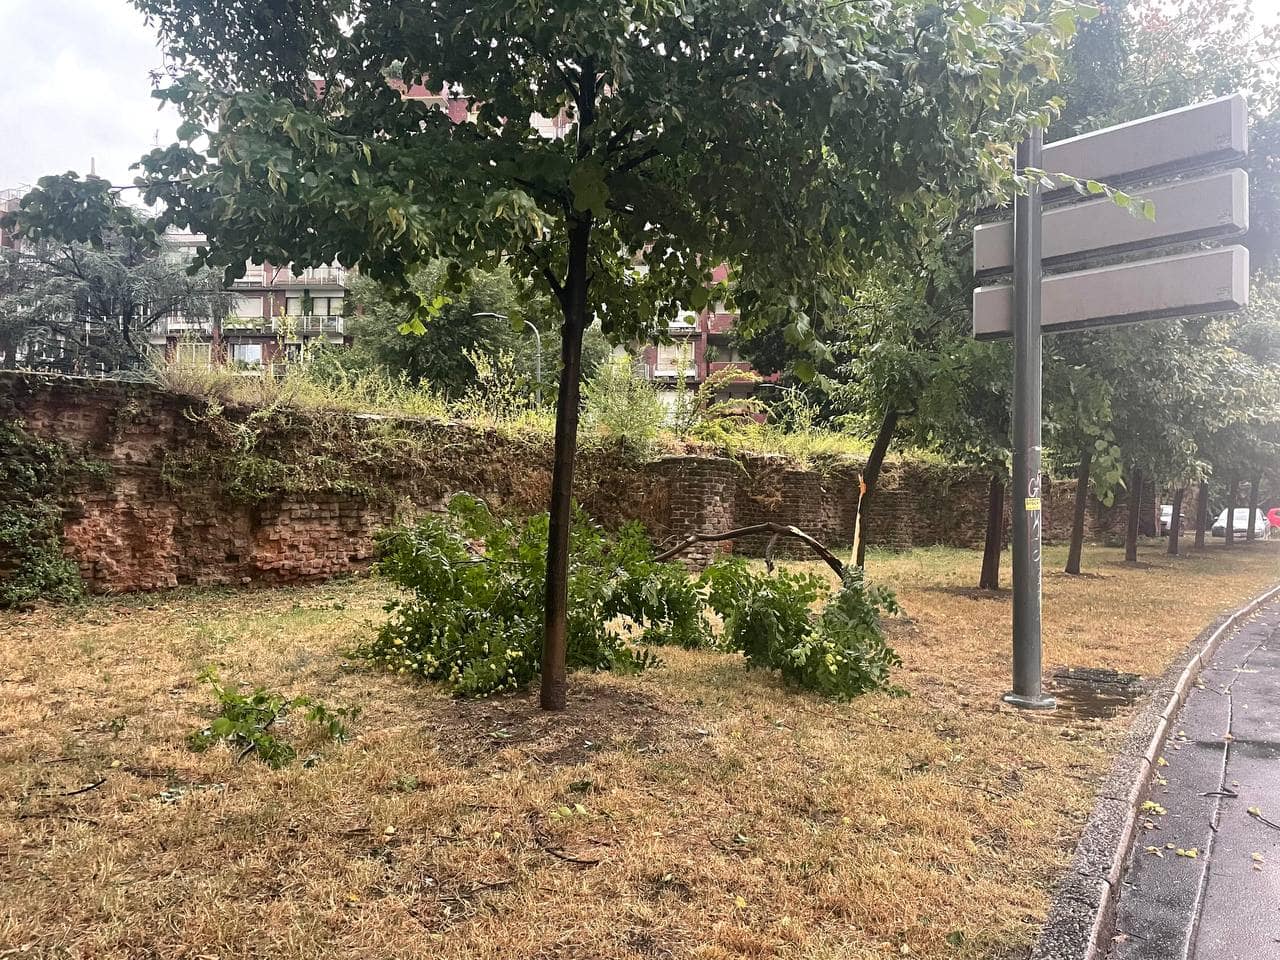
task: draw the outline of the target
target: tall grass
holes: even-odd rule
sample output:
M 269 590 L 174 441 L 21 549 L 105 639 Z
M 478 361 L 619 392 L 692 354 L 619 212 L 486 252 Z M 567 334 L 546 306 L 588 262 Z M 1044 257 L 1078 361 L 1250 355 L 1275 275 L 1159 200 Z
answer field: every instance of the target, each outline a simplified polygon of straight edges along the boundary
M 552 436 L 554 429 L 554 406 L 541 401 L 516 372 L 510 357 L 475 357 L 478 381 L 451 400 L 429 386 L 376 371 L 347 370 L 339 364 L 292 363 L 251 368 L 158 360 L 151 376 L 162 389 L 183 395 L 206 398 L 226 406 L 281 407 L 327 412 L 458 421 L 508 434 Z M 665 409 L 653 384 L 637 375 L 626 358 L 615 358 L 604 364 L 597 375 L 585 385 L 581 437 L 583 444 L 621 442 L 643 457 L 693 448 L 733 455 L 752 453 L 782 455 L 804 466 L 815 459 L 864 458 L 870 450 L 869 440 L 857 433 L 825 429 L 804 411 L 769 416 L 762 420 L 735 410 L 743 401 L 697 403 L 684 418 Z M 918 451 L 905 451 L 904 456 L 937 459 Z M 747 413 L 765 409 L 757 400 Z

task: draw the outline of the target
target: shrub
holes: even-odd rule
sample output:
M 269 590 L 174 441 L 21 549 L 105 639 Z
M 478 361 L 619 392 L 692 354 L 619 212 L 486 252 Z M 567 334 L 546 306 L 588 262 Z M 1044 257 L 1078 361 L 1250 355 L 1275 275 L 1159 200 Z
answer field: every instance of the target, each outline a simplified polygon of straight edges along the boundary
M 218 742 L 224 742 L 234 748 L 241 748 L 241 757 L 251 752 L 274 769 L 286 766 L 296 758 L 297 751 L 294 746 L 269 731 L 272 726 L 293 711 L 305 710 L 305 721 L 315 725 L 327 740 L 342 742 L 348 735 L 346 722 L 358 716 L 358 707 L 331 709 L 307 696 L 299 696 L 291 699 L 261 687 L 246 695 L 223 683 L 213 668 L 206 668 L 199 676 L 199 681 L 210 686 L 218 702 L 219 712 L 209 725 L 188 735 L 187 742 L 191 750 L 201 752 Z
M 727 558 L 712 564 L 700 577 L 707 587 L 707 602 L 724 620 L 723 645 L 743 653 L 751 667 L 778 670 L 787 683 L 844 701 L 870 691 L 889 688 L 889 670 L 902 662 L 886 642 L 881 621 L 882 613 L 897 613 L 900 608 L 890 590 L 867 585 L 861 568 L 848 567 L 842 585 L 818 616 L 811 612 L 812 605 L 827 594 L 826 581 L 809 574 L 782 571 L 766 576 L 755 575 L 741 559 Z
M 64 603 L 81 597 L 84 588 L 76 564 L 63 554 L 61 495 L 68 474 L 88 472 L 92 466 L 71 456 L 65 447 L 31 436 L 18 422 L 0 421 L 0 609 L 24 606 L 39 599 Z
M 494 517 L 482 502 L 463 493 L 452 498 L 447 515 L 393 530 L 382 538 L 377 571 L 412 593 L 387 605 L 392 617 L 357 654 L 385 668 L 439 682 L 459 696 L 482 696 L 523 687 L 538 673 L 543 627 L 543 593 L 548 521 L 545 514 L 518 523 Z M 656 665 L 655 656 L 635 643 L 699 645 L 709 637 L 697 588 L 677 565 L 655 563 L 643 532 L 633 525 L 612 539 L 580 513 L 575 513 L 569 581 L 567 668 L 632 672 Z
M 647 452 L 656 439 L 665 420 L 665 411 L 653 384 L 639 375 L 631 358 L 626 356 L 613 356 L 601 365 L 597 373 L 584 386 L 583 431 L 585 435 L 619 442 L 641 453 Z

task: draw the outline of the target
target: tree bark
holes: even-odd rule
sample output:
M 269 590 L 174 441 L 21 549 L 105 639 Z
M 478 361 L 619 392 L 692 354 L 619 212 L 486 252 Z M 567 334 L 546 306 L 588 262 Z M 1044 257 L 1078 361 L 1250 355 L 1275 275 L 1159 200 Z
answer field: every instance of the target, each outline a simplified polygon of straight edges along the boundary
M 865 567 L 865 557 L 868 538 L 868 524 L 867 509 L 900 416 L 898 410 L 890 408 L 885 413 L 862 474 L 862 482 L 865 488 L 860 494 L 857 509 L 855 530 L 857 541 L 855 547 L 855 566 Z
M 1077 473 L 1069 551 L 1065 570 L 1066 574 L 1079 575 L 1082 553 L 1088 496 L 1088 490 L 1093 450 L 1091 446 L 1086 446 L 1081 458 Z
M 1203 480 L 1199 482 L 1197 497 L 1197 518 L 1194 544 L 1197 549 L 1204 549 L 1206 534 L 1208 527 L 1209 490 L 1207 481 Z
M 979 584 L 979 589 L 998 590 L 1000 586 L 1000 564 L 1004 526 L 1004 497 L 1005 487 L 1003 478 L 993 475 L 990 480 L 985 544 Z
M 1143 476 L 1140 468 L 1134 467 L 1131 474 L 1128 509 L 1128 520 L 1125 549 L 1125 561 L 1130 562 L 1137 562 L 1137 547 L 1141 509 Z
M 1181 527 L 1181 513 L 1186 487 L 1180 485 L 1174 492 L 1172 500 L 1172 512 L 1168 537 L 1167 553 L 1171 556 L 1179 556 Z
M 591 221 L 576 222 L 570 232 L 569 259 L 562 300 L 564 312 L 561 348 L 561 365 L 556 416 L 552 485 L 549 515 L 548 548 L 545 584 L 544 639 L 542 654 L 540 704 L 544 710 L 563 710 L 566 705 L 567 681 L 567 604 L 572 492 L 579 416 L 582 342 L 587 320 L 588 253 Z
M 1238 497 L 1238 480 L 1233 476 L 1228 480 L 1227 489 L 1227 499 L 1225 537 L 1225 547 L 1230 548 L 1234 546 L 1234 521 L 1235 507 Z
M 1256 475 L 1251 482 L 1248 525 L 1246 540 L 1250 542 L 1256 540 L 1256 517 L 1259 509 L 1261 477 Z

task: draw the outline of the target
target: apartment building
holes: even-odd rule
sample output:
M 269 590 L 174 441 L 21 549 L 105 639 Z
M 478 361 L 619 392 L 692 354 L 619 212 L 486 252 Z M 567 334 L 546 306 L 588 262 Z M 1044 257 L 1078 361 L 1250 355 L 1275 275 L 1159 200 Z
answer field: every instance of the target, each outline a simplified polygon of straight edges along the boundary
M 224 362 L 249 368 L 298 360 L 308 346 L 317 341 L 335 345 L 350 345 L 350 337 L 345 331 L 347 272 L 341 265 L 300 269 L 270 264 L 247 264 L 245 275 L 228 288 L 231 298 L 225 318 L 218 320 L 175 316 L 164 319 L 150 335 L 153 349 L 171 359 L 200 364 Z M 197 235 L 170 235 L 171 256 L 188 258 L 204 238 Z
M 668 325 L 669 343 L 643 345 L 638 352 L 638 362 L 643 374 L 665 393 L 673 393 L 680 388 L 695 389 L 715 376 L 722 395 L 745 396 L 752 394 L 759 381 L 772 382 L 777 381 L 777 374 L 761 378 L 755 377 L 752 364 L 739 356 L 733 343 L 732 330 L 739 316 L 720 301 L 699 312 L 683 311 Z M 727 267 L 721 265 L 713 273 L 714 282 L 720 283 L 727 277 Z

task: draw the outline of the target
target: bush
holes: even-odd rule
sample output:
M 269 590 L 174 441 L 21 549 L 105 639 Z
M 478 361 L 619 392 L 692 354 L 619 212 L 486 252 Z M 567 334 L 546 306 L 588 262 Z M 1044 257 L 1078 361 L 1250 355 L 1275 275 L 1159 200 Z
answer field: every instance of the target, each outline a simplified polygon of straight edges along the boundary
M 448 514 L 391 531 L 382 538 L 377 571 L 412 593 L 387 605 L 392 617 L 357 654 L 388 669 L 442 683 L 450 691 L 463 696 L 481 696 L 525 686 L 538 672 L 543 630 L 543 595 L 548 522 L 544 514 L 519 523 L 495 518 L 481 501 L 461 493 L 450 502 Z M 699 646 L 709 638 L 697 588 L 678 565 L 655 563 L 642 529 L 633 525 L 611 539 L 579 512 L 574 519 L 569 585 L 567 668 L 632 672 L 656 665 L 655 656 L 635 643 Z
M 826 582 L 814 575 L 782 571 L 766 576 L 755 575 L 741 559 L 727 558 L 712 564 L 700 577 L 707 586 L 707 602 L 724 620 L 723 644 L 743 653 L 752 667 L 779 670 L 785 682 L 841 701 L 869 692 L 889 688 L 889 670 L 902 662 L 885 641 L 880 615 L 899 612 L 899 606 L 889 589 L 867 585 L 861 567 L 847 568 L 842 586 L 818 616 L 811 612 L 812 605 L 827 594 Z
M 67 475 L 89 471 L 92 466 L 71 456 L 65 447 L 33 437 L 17 422 L 0 421 L 0 609 L 25 606 L 37 600 L 68 602 L 79 598 L 84 590 L 77 565 L 63 554 L 63 518 L 60 500 Z
M 655 441 L 664 422 L 666 413 L 654 385 L 639 375 L 630 356 L 613 356 L 601 365 L 597 373 L 584 385 L 583 431 L 586 435 L 619 442 L 645 454 Z

